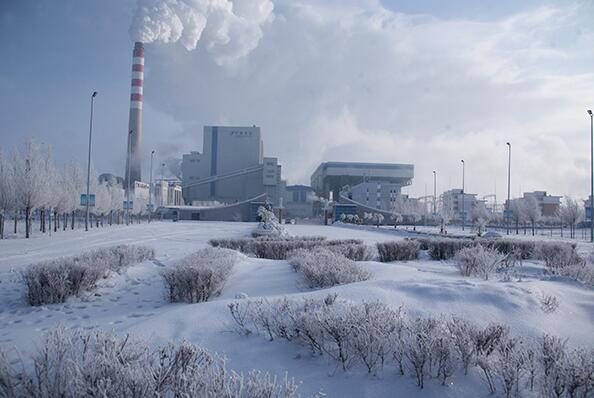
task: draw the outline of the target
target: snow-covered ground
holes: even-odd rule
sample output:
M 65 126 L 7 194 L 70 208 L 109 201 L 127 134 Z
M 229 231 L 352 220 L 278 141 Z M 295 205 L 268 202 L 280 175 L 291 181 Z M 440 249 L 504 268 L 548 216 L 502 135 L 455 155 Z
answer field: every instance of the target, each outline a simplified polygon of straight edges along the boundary
M 159 271 L 184 256 L 206 246 L 211 238 L 247 237 L 256 225 L 249 223 L 199 222 L 156 222 L 151 224 L 96 229 L 89 232 L 69 231 L 28 240 L 14 239 L 0 242 L 0 347 L 7 351 L 14 347 L 24 356 L 34 350 L 41 334 L 59 325 L 75 328 L 113 330 L 118 333 L 129 333 L 146 338 L 155 345 L 184 339 L 227 356 L 229 368 L 240 371 L 258 368 L 280 376 L 286 371 L 302 384 L 299 390 L 303 397 L 320 391 L 332 397 L 357 396 L 416 396 L 431 397 L 490 396 L 478 376 L 455 375 L 450 385 L 445 387 L 433 380 L 421 391 L 409 376 L 399 376 L 389 367 L 380 376 L 371 377 L 360 367 L 344 372 L 336 368 L 336 364 L 322 357 L 312 358 L 307 349 L 282 341 L 269 342 L 262 336 L 242 336 L 234 332 L 227 306 L 240 292 L 250 297 L 323 297 L 335 291 L 340 297 L 358 302 L 375 300 L 404 308 L 408 314 L 457 314 L 484 325 L 494 320 L 509 325 L 513 332 L 537 338 L 546 332 L 566 338 L 571 345 L 593 346 L 594 342 L 594 291 L 567 279 L 543 277 L 541 265 L 525 262 L 519 271 L 521 278 L 506 283 L 496 277 L 489 281 L 461 277 L 451 263 L 426 260 L 392 263 L 364 262 L 363 266 L 374 274 L 370 280 L 321 290 L 307 289 L 301 275 L 293 271 L 286 261 L 247 258 L 237 265 L 221 296 L 208 303 L 190 304 L 171 304 L 167 302 Z M 97 291 L 84 298 L 73 298 L 65 304 L 30 307 L 23 301 L 24 289 L 19 272 L 28 264 L 115 244 L 141 244 L 155 248 L 157 259 L 129 268 L 126 273 L 107 279 Z M 407 232 L 372 228 L 304 225 L 287 225 L 291 235 L 322 235 L 331 238 L 358 238 L 369 244 L 402 238 Z M 544 313 L 539 301 L 544 293 L 555 295 L 560 301 L 560 308 L 554 313 Z

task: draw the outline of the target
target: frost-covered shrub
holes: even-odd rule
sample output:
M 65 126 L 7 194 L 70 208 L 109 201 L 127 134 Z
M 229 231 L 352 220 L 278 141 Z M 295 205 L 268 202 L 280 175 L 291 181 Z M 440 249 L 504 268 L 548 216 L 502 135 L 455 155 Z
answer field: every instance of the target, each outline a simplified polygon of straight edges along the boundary
M 506 255 L 513 255 L 518 256 L 520 260 L 530 259 L 534 257 L 536 242 L 528 240 L 510 239 L 478 239 L 476 242 L 487 248 L 496 250 L 500 253 Z
M 476 246 L 463 248 L 456 253 L 455 258 L 456 265 L 463 276 L 479 276 L 487 280 L 491 274 L 497 270 L 503 264 L 505 257 L 504 255 L 493 249 L 484 248 L 481 244 Z
M 400 240 L 397 241 L 377 243 L 377 248 L 379 256 L 379 260 L 382 262 L 401 261 L 410 261 L 418 259 L 421 244 L 415 240 Z
M 594 265 L 590 263 L 583 262 L 578 264 L 571 265 L 558 268 L 549 269 L 549 273 L 550 272 L 554 274 L 568 277 L 577 281 L 589 287 L 594 288 Z
M 76 256 L 47 261 L 29 266 L 21 274 L 27 288 L 26 298 L 28 303 L 35 306 L 65 302 L 68 297 L 81 294 L 95 288 L 98 281 L 108 276 L 110 272 L 118 272 L 131 265 L 149 260 L 154 259 L 154 250 L 148 247 L 120 245 L 95 250 Z
M 362 366 L 371 373 L 381 371 L 386 363 L 392 362 L 402 375 L 408 373 L 414 377 L 419 387 L 423 387 L 428 378 L 434 378 L 444 384 L 450 376 L 461 369 L 466 374 L 470 366 L 479 370 L 491 394 L 501 388 L 506 396 L 589 397 L 594 390 L 594 351 L 581 348 L 568 351 L 563 340 L 545 335 L 539 343 L 512 335 L 505 325 L 491 324 L 483 328 L 463 318 L 426 317 L 412 318 L 403 315 L 402 311 L 381 303 L 353 303 L 331 295 L 323 299 L 290 300 L 286 298 L 273 301 L 262 300 L 254 301 L 244 300 L 228 305 L 241 333 L 247 331 L 265 335 L 269 339 L 280 338 L 308 347 L 314 355 L 326 355 L 345 371 L 356 365 Z
M 558 308 L 560 304 L 558 299 L 556 296 L 552 295 L 543 294 L 540 298 L 541 309 L 546 313 L 551 313 L 555 312 Z
M 356 261 L 370 261 L 374 260 L 377 256 L 377 252 L 374 247 L 361 243 L 357 241 L 353 241 L 345 243 L 339 243 L 342 241 L 328 241 L 329 244 L 321 246 L 332 252 L 343 256 L 351 260 Z
M 279 381 L 265 373 L 253 370 L 246 375 L 227 370 L 224 358 L 209 353 L 200 347 L 184 342 L 177 345 L 171 344 L 151 350 L 147 343 L 127 336 L 122 338 L 110 333 L 99 332 L 93 333 L 57 329 L 46 337 L 38 353 L 33 358 L 33 370 L 29 371 L 24 365 L 21 371 L 17 371 L 0 362 L 0 372 L 3 367 L 8 367 L 8 384 L 0 383 L 0 396 L 63 397 L 196 397 L 292 397 L 297 395 L 297 384 L 286 376 Z
M 284 226 L 280 224 L 276 216 L 273 211 L 269 209 L 264 206 L 260 206 L 257 213 L 260 220 L 260 222 L 257 227 L 252 233 L 253 237 L 266 236 L 277 236 L 279 237 L 288 236 L 288 233 Z
M 227 248 L 240 251 L 243 253 L 257 257 L 276 260 L 282 260 L 287 259 L 291 252 L 300 249 L 312 250 L 319 247 L 326 247 L 330 250 L 340 254 L 354 261 L 367 261 L 375 258 L 375 253 L 373 249 L 357 239 L 328 240 L 324 237 L 317 236 L 303 237 L 287 237 L 263 236 L 262 237 L 245 239 L 214 239 L 209 242 L 213 247 Z
M 162 274 L 167 290 L 167 296 L 170 302 L 178 302 L 195 303 L 207 301 L 220 293 L 235 264 L 239 261 L 240 255 L 236 252 L 228 249 L 210 248 L 205 248 L 180 260 L 174 265 L 163 270 Z
M 546 267 L 552 270 L 575 265 L 582 264 L 584 260 L 577 253 L 575 244 L 560 242 L 537 242 L 535 249 L 535 258 L 544 261 Z
M 434 239 L 427 240 L 428 249 L 428 253 L 432 260 L 448 260 L 453 258 L 460 249 L 467 247 L 474 246 L 474 243 L 472 241 L 464 239 L 442 238 L 438 238 Z
M 294 251 L 289 259 L 289 263 L 296 271 L 300 272 L 304 275 L 307 285 L 311 288 L 318 288 L 329 287 L 337 285 L 362 281 L 369 279 L 371 277 L 371 273 L 365 270 L 355 262 L 346 258 L 346 257 L 335 253 L 327 248 L 317 248 L 314 250 L 300 250 Z

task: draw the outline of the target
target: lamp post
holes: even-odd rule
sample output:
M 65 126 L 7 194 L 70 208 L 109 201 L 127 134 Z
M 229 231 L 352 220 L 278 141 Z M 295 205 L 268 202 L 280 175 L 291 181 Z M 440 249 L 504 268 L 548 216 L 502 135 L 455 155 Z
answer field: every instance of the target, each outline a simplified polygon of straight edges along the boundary
M 510 207 L 510 191 L 511 169 L 511 151 L 512 147 L 510 142 L 505 143 L 508 147 L 508 165 L 507 188 L 507 200 L 505 208 L 506 229 L 506 233 L 508 236 L 510 231 L 509 228 L 509 223 L 510 219 L 509 215 Z
M 151 154 L 150 171 L 149 195 L 149 203 L 148 220 L 149 224 L 151 222 L 152 204 L 152 198 L 153 188 L 152 190 L 153 182 L 153 162 L 155 151 L 156 150 L 152 150 Z
M 94 91 L 91 96 L 90 121 L 89 135 L 88 150 L 87 178 L 86 190 L 85 217 L 85 231 L 88 231 L 89 225 L 90 199 L 90 167 L 91 159 L 92 137 L 93 116 L 94 104 L 94 99 L 97 95 L 97 91 Z
M 590 230 L 591 234 L 590 238 L 590 242 L 594 242 L 594 181 L 594 131 L 593 114 L 592 110 L 587 110 L 590 117 L 591 133 L 590 131 L 591 145 L 591 149 L 590 153 L 591 161 L 591 174 L 590 183 L 591 187 L 590 198 L 590 219 L 591 223 Z
M 437 213 L 436 208 L 436 171 L 433 171 L 434 181 L 434 187 L 433 204 L 433 216 L 434 218 Z
M 131 150 L 131 136 L 134 130 L 130 130 L 128 136 L 127 159 L 127 175 L 126 182 L 127 180 L 126 199 L 126 210 L 125 214 L 126 218 L 126 225 L 129 225 L 130 221 L 130 208 L 129 210 L 130 204 L 130 172 Z
M 462 229 L 464 232 L 465 228 L 465 220 L 466 216 L 465 209 L 465 161 L 461 159 L 462 167 Z

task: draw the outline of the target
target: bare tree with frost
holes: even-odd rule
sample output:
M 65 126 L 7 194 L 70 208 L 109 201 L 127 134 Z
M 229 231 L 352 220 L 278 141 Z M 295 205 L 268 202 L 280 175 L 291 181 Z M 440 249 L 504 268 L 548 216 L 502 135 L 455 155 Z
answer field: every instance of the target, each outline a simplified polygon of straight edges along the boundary
M 530 196 L 524 200 L 524 204 L 525 216 L 526 220 L 531 223 L 531 228 L 532 236 L 536 235 L 535 234 L 535 224 L 540 220 L 542 215 L 541 213 L 541 209 L 536 198 Z

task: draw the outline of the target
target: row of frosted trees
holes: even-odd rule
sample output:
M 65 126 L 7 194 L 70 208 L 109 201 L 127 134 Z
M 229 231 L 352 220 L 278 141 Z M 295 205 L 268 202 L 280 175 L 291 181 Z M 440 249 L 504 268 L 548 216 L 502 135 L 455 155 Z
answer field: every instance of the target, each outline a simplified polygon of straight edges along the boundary
M 81 194 L 86 193 L 86 172 L 76 163 L 72 162 L 64 166 L 59 167 L 54 163 L 50 147 L 46 145 L 31 141 L 26 143 L 20 148 L 10 152 L 0 149 L 0 239 L 5 237 L 5 225 L 8 219 L 14 219 L 14 231 L 16 235 L 19 220 L 24 218 L 25 226 L 25 235 L 28 239 L 32 235 L 34 218 L 39 221 L 39 230 L 43 232 L 50 231 L 53 227 L 54 232 L 75 228 L 77 215 L 82 214 L 84 209 L 81 205 Z M 105 218 L 109 224 L 122 222 L 124 191 L 116 181 L 107 181 L 100 183 L 95 173 L 92 171 L 90 192 L 95 195 L 95 205 L 91 209 L 91 216 L 96 226 L 103 225 Z M 142 204 L 138 204 L 139 208 L 133 210 L 139 213 L 142 209 Z

